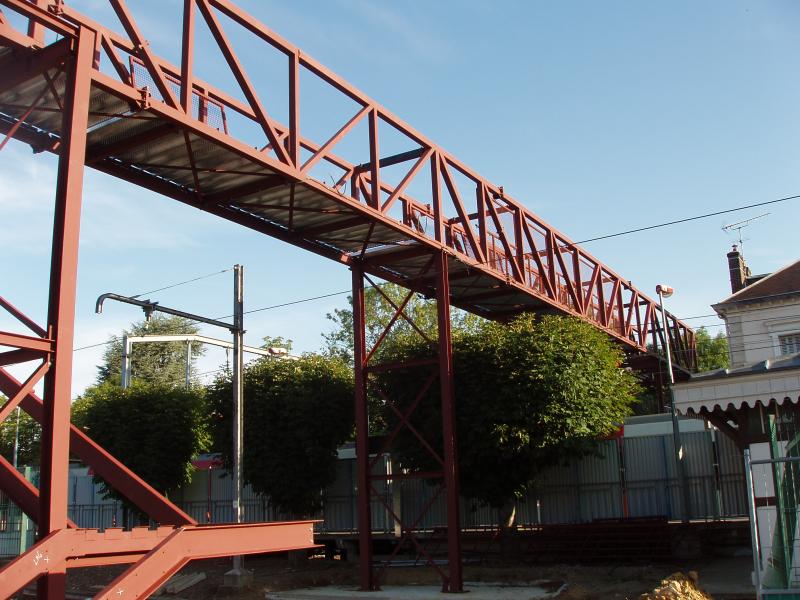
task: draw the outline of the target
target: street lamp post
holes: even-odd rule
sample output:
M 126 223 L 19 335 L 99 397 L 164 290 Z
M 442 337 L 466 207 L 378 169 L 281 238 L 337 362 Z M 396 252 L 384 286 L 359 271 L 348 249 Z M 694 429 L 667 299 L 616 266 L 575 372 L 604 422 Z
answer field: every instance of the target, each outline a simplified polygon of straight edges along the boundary
M 664 298 L 670 297 L 674 292 L 673 287 L 660 283 L 656 288 L 659 299 L 663 336 L 663 344 L 666 355 L 669 384 L 669 394 L 676 470 L 678 478 L 682 501 L 682 522 L 689 522 L 689 491 L 687 486 L 683 448 L 682 446 L 673 388 L 675 382 L 673 370 L 667 320 L 664 305 Z

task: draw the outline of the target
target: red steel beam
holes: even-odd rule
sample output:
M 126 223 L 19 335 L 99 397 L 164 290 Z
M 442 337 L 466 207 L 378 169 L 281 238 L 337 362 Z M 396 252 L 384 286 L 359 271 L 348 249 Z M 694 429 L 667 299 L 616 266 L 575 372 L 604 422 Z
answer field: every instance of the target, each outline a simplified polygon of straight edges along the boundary
M 27 362 L 34 360 L 42 360 L 42 352 L 24 349 L 15 350 L 0 353 L 0 367 Z
M 192 560 L 213 558 L 225 556 L 287 551 L 311 548 L 315 547 L 313 536 L 313 521 L 191 527 L 177 529 L 165 538 L 147 554 L 97 594 L 94 600 L 125 600 L 131 598 L 147 598 L 184 565 Z
M 29 329 L 41 337 L 46 338 L 47 334 L 46 330 L 40 326 L 12 304 L 6 299 L 0 296 L 0 306 L 8 312 Z
M 112 487 L 155 520 L 161 523 L 175 525 L 196 524 L 195 520 L 181 510 L 110 454 L 74 425 L 70 425 L 70 451 L 92 468 L 96 474 L 108 482 Z M 28 393 L 21 401 L 19 406 L 40 424 L 43 418 L 44 408 L 42 400 L 33 393 Z M 11 397 L 19 391 L 21 384 L 4 369 L 0 368 L 0 392 Z
M 369 455 L 369 425 L 367 383 L 367 353 L 365 331 L 366 323 L 364 289 L 364 272 L 355 265 L 352 269 L 352 284 L 354 344 L 355 408 L 356 431 L 357 503 L 359 542 L 359 582 L 361 591 L 374 591 L 376 587 L 373 577 L 372 562 L 372 550 Z
M 377 125 L 381 119 L 423 147 L 432 148 L 439 156 L 436 162 L 455 168 L 476 184 L 477 188 L 484 188 L 494 194 L 500 194 L 512 206 L 509 210 L 517 216 L 518 223 L 532 220 L 542 229 L 550 233 L 556 233 L 556 237 L 569 247 L 571 243 L 563 236 L 539 220 L 496 187 L 487 182 L 470 169 L 442 150 L 438 149 L 412 128 L 368 97 L 342 80 L 315 61 L 256 21 L 251 16 L 224 0 L 204 0 L 203 4 L 211 13 L 213 8 L 218 10 L 286 54 L 293 67 L 303 66 L 329 84 L 355 100 L 363 107 L 369 110 L 372 135 L 371 153 L 376 153 Z M 491 272 L 495 267 L 484 259 L 486 243 L 485 210 L 459 216 L 468 236 L 471 232 L 467 225 L 474 214 L 478 215 L 479 223 L 478 250 L 473 258 L 466 255 L 460 259 L 467 262 L 474 260 Z M 283 151 L 280 141 L 296 136 L 299 145 L 315 152 L 314 144 L 301 139 L 297 131 L 292 131 L 292 124 L 299 125 L 299 117 L 295 114 L 290 119 L 290 127 L 284 130 L 278 123 L 272 123 L 277 139 L 269 144 L 279 153 L 279 160 L 284 160 L 280 155 Z M 238 102 L 218 90 L 207 85 L 208 97 L 219 99 L 223 104 L 258 122 L 264 122 L 251 108 Z M 153 56 L 152 75 L 159 76 L 158 70 L 182 82 L 182 87 L 186 88 L 186 70 L 170 67 L 160 58 Z M 98 26 L 103 36 L 127 52 L 137 54 L 141 51 L 126 40 Z M 374 188 L 384 191 L 391 196 L 392 191 L 379 180 L 368 176 L 360 180 L 372 189 L 369 199 L 371 206 L 381 194 L 376 194 Z M 518 255 L 523 252 L 522 247 L 525 239 L 516 226 L 512 241 L 510 234 L 506 239 Z M 641 340 L 630 340 L 620 329 L 611 332 L 624 342 L 636 344 L 640 351 L 647 351 Z M 580 272 L 571 273 L 565 270 L 564 275 L 567 283 L 572 283 L 572 291 L 579 287 Z M 601 310 L 596 314 L 593 310 L 591 314 L 583 317 L 604 328 Z M 63 9 L 73 22 L 92 22 L 74 11 Z M 438 225 L 433 238 L 441 240 L 442 211 L 440 209 L 436 221 Z M 295 84 L 290 91 L 290 102 L 298 110 L 297 100 L 298 88 Z M 289 167 L 295 177 L 302 180 L 302 175 L 290 161 L 285 161 L 282 166 Z M 556 308 L 570 312 L 570 307 L 563 305 L 557 297 L 549 300 Z M 572 298 L 577 310 L 573 312 L 580 315 L 584 306 L 581 298 Z M 439 185 L 438 173 L 433 182 L 432 194 L 436 197 L 436 189 Z M 583 259 L 596 264 L 600 264 L 587 254 L 581 253 Z M 325 156 L 337 165 L 343 162 L 332 155 Z M 2 0 L 7 4 L 16 5 L 20 3 L 15 0 Z M 682 331 L 686 331 L 686 326 L 680 322 L 676 327 Z M 215 131 L 217 143 L 223 134 Z M 573 261 L 578 258 L 576 253 L 571 251 Z M 689 339 L 691 335 L 682 333 L 681 337 Z M 372 171 L 376 166 L 372 160 L 370 166 Z M 188 115 L 181 111 L 184 122 Z M 225 44 L 224 51 L 233 49 Z M 540 279 L 547 280 L 540 271 Z M 377 165 L 379 169 L 382 159 L 379 158 Z M 610 273 L 610 277 L 617 278 L 616 274 Z M 191 31 L 185 36 L 191 39 Z M 184 40 L 184 45 L 193 40 Z M 235 76 L 236 65 L 232 67 Z M 256 90 L 249 90 L 256 96 Z M 435 208 L 437 203 L 434 197 Z
M 38 518 L 39 504 L 39 490 L 32 484 L 9 462 L 4 457 L 0 456 L 0 487 L 12 502 L 16 505 L 35 522 Z M 74 528 L 75 524 L 70 520 L 67 521 L 68 527 Z
M 90 529 L 63 529 L 52 532 L 41 539 L 26 552 L 0 568 L 0 579 L 3 583 L 3 591 L 12 594 L 38 577 L 44 580 L 65 572 L 68 566 L 78 566 L 69 562 L 78 559 L 94 559 L 95 562 L 111 556 L 136 558 L 150 551 L 169 536 L 182 531 L 167 527 L 152 529 L 140 526 L 129 531 L 113 528 L 109 528 L 102 532 Z M 129 598 L 140 598 L 145 596 L 125 596 Z
M 455 411 L 455 396 L 453 392 L 453 367 L 450 314 L 450 296 L 448 274 L 448 257 L 443 251 L 438 258 L 437 270 L 439 274 L 436 290 L 436 298 L 438 322 L 438 338 L 439 370 L 442 422 L 442 429 L 444 448 L 444 472 L 443 483 L 445 487 L 447 510 L 448 566 L 448 578 L 443 585 L 443 592 L 463 592 L 463 582 L 460 543 L 458 456 L 457 451 Z
M 80 215 L 92 68 L 95 48 L 95 34 L 88 30 L 80 29 L 67 80 L 56 188 L 48 313 L 48 328 L 54 340 L 53 366 L 46 375 L 44 387 L 44 417 L 42 421 L 42 452 L 40 475 L 40 507 L 38 523 L 40 539 L 67 526 L 69 439 L 71 387 Z M 54 600 L 65 596 L 66 574 L 65 569 L 50 572 L 39 581 L 38 590 L 39 600 Z
M 24 397 L 32 391 L 34 387 L 48 371 L 51 365 L 50 360 L 45 360 L 28 378 L 19 389 L 16 394 L 12 395 L 0 408 L 0 424 L 4 421 L 19 404 Z
M 191 114 L 192 106 L 192 92 L 194 84 L 193 77 L 194 43 L 195 0 L 184 0 L 182 42 L 181 67 L 181 107 L 186 114 Z
M 249 78 L 239 60 L 227 36 L 223 30 L 216 16 L 205 0 L 198 0 L 198 6 L 212 34 L 216 41 L 241 89 L 248 101 L 252 109 L 256 114 L 259 122 L 280 162 L 289 163 L 289 158 L 282 144 L 281 144 L 273 123 L 262 104 Z
M 6 346 L 29 350 L 40 353 L 49 353 L 54 351 L 54 343 L 52 340 L 12 333 L 10 332 L 0 331 L 0 346 Z
M 145 63 L 158 90 L 168 105 L 177 109 L 180 105 L 171 88 L 167 82 L 164 73 L 149 47 L 149 43 L 140 32 L 131 14 L 123 0 L 109 0 L 127 34 L 138 50 L 137 54 Z

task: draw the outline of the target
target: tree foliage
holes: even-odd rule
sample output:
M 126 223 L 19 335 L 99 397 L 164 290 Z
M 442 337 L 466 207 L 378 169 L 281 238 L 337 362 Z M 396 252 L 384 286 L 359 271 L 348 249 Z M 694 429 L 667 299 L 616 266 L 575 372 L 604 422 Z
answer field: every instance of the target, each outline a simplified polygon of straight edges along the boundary
M 299 517 L 311 515 L 321 507 L 322 498 L 321 491 L 336 478 L 337 448 L 352 435 L 354 417 L 352 372 L 350 366 L 338 358 L 307 354 L 297 360 L 262 359 L 248 365 L 244 372 L 244 441 L 243 478 L 255 491 L 268 497 L 273 505 L 283 512 Z M 211 385 L 208 392 L 215 416 L 214 434 L 216 447 L 230 465 L 232 449 L 232 390 L 229 375 L 225 375 Z
M 573 318 L 546 316 L 540 320 L 525 314 L 509 324 L 485 323 L 476 330 L 455 332 L 453 343 L 454 379 L 461 493 L 499 508 L 523 494 L 531 482 L 546 468 L 595 451 L 597 438 L 615 430 L 631 410 L 638 387 L 634 377 L 619 367 L 623 358 L 622 352 L 604 334 L 588 324 Z M 422 367 L 411 373 L 406 369 L 378 374 L 378 385 L 385 395 L 402 411 L 414 400 L 429 371 Z M 423 398 L 411 420 L 412 425 L 435 448 L 442 448 L 439 387 L 436 381 Z M 396 437 L 393 454 L 399 458 L 403 467 L 426 471 L 441 468 L 410 431 L 405 429 Z M 432 352 L 426 344 L 409 338 L 394 347 L 395 359 L 421 358 Z M 391 424 L 398 422 L 392 411 L 387 411 L 386 419 Z
M 374 287 L 365 288 L 365 299 L 366 343 L 371 349 L 396 312 L 394 306 L 400 306 L 409 291 L 397 284 L 387 283 L 380 286 L 380 291 Z M 352 296 L 348 296 L 349 307 L 335 310 L 325 316 L 335 325 L 331 331 L 323 334 L 324 351 L 327 355 L 340 357 L 352 364 L 354 341 Z M 418 294 L 414 294 L 405 307 L 404 312 L 417 328 L 430 337 L 435 338 L 437 330 L 437 313 L 435 301 L 429 300 Z M 381 353 L 388 352 L 392 345 L 405 338 L 413 338 L 418 335 L 407 319 L 399 318 L 393 325 L 389 334 L 381 345 Z M 451 326 L 453 330 L 475 330 L 483 320 L 479 317 L 455 308 L 451 312 Z
M 262 341 L 261 348 L 280 348 L 285 349 L 287 353 L 291 353 L 293 346 L 293 340 L 280 336 L 263 336 Z
M 21 466 L 25 465 L 29 466 L 38 465 L 40 457 L 40 446 L 41 428 L 39 424 L 24 411 L 19 411 L 19 430 L 17 464 Z M 10 462 L 13 462 L 13 451 L 17 427 L 17 414 L 15 410 L 7 419 L 0 423 L 0 454 Z M 0 406 L 7 400 L 0 394 Z
M 131 360 L 131 377 L 151 383 L 171 385 L 183 385 L 185 381 L 186 358 L 187 346 L 186 342 L 159 342 L 157 343 L 137 343 L 132 345 Z M 197 334 L 199 327 L 191 321 L 181 317 L 155 314 L 150 321 L 143 320 L 132 324 L 123 334 L 127 336 Z M 123 345 L 122 336 L 110 338 L 103 355 L 103 362 L 98 368 L 97 384 L 111 381 L 116 383 L 120 382 Z M 201 344 L 192 344 L 192 361 L 206 352 Z
M 728 342 L 726 337 L 722 332 L 718 332 L 716 336 L 712 337 L 705 327 L 700 327 L 695 333 L 698 368 L 700 372 L 723 368 L 727 368 L 729 364 Z
M 211 442 L 204 390 L 196 387 L 189 390 L 169 385 L 134 381 L 130 388 L 124 389 L 110 383 L 91 387 L 72 404 L 72 420 L 96 441 L 160 492 L 166 493 L 190 482 L 193 470 L 191 460 L 195 455 L 208 449 Z M 117 497 L 114 491 L 106 488 L 109 495 Z

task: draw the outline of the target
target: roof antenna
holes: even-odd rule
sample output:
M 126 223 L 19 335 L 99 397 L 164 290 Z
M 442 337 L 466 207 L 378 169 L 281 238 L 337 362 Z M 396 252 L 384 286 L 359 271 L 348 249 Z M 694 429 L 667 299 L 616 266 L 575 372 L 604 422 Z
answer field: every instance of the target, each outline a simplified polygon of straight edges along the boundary
M 742 229 L 750 225 L 754 221 L 767 216 L 772 213 L 766 213 L 738 222 L 722 226 L 723 231 L 729 232 L 736 229 L 738 235 L 739 247 L 740 251 L 743 247 L 743 240 L 741 232 Z

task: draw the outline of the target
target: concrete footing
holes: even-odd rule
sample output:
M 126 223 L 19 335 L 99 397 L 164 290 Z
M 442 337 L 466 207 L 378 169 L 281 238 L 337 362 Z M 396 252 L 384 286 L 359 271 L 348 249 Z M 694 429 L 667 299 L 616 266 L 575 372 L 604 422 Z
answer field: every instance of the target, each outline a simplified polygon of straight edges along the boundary
M 224 574 L 223 579 L 223 584 L 222 588 L 227 588 L 233 590 L 239 590 L 251 586 L 253 582 L 253 572 L 240 567 L 232 569 Z

